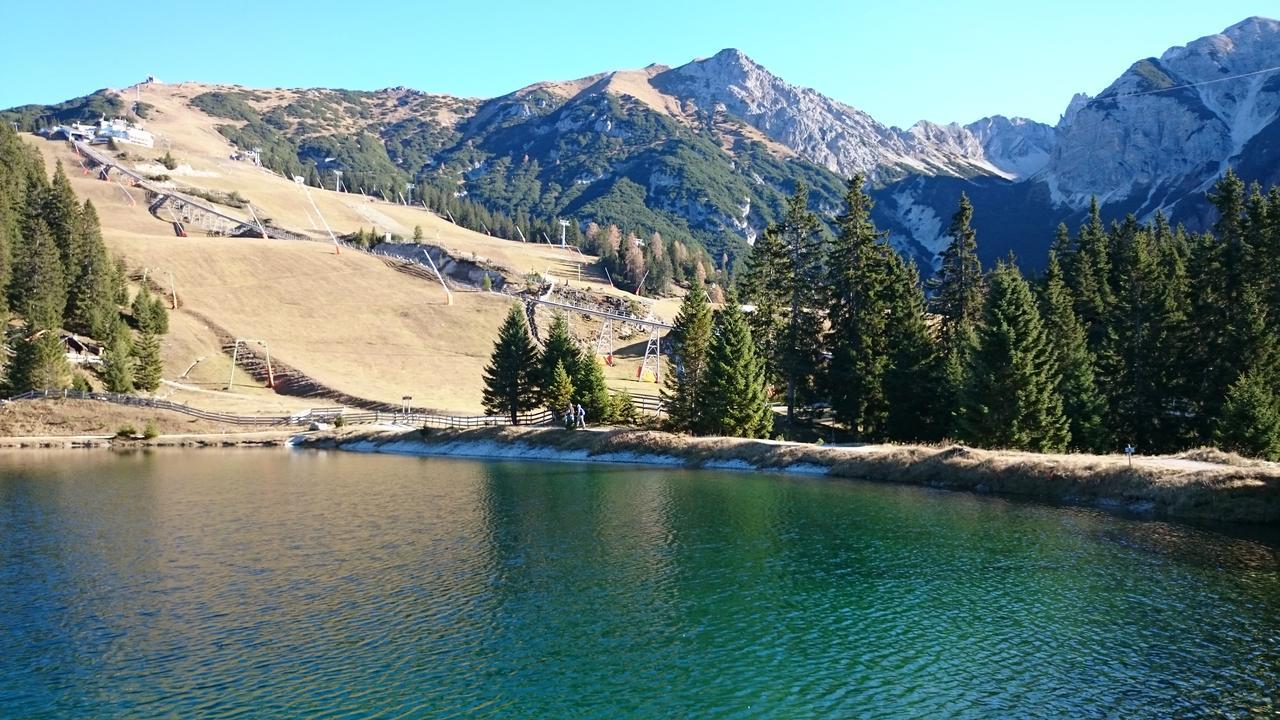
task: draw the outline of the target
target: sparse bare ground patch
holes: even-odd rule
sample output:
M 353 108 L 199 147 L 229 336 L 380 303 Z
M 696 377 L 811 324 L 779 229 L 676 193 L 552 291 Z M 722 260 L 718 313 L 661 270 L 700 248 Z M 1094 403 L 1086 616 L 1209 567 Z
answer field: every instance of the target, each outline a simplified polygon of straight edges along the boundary
M 122 406 L 100 401 L 84 400 L 37 400 L 6 403 L 0 410 L 0 437 L 113 435 L 122 427 L 127 425 L 142 433 L 148 422 L 152 422 L 161 434 L 213 433 L 235 432 L 237 427 L 203 420 L 170 411 L 150 408 Z

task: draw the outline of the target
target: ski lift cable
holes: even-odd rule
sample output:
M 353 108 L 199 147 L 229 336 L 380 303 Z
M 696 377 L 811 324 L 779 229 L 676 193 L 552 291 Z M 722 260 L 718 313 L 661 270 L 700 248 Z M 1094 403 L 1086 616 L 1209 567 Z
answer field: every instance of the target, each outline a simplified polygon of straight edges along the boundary
M 1275 66 L 1237 75 L 1175 86 L 1166 88 L 1162 88 L 1145 91 L 1113 95 L 1100 95 L 1097 99 L 1116 99 L 1141 96 L 1197 87 L 1217 83 L 1265 74 L 1280 71 L 1280 66 Z

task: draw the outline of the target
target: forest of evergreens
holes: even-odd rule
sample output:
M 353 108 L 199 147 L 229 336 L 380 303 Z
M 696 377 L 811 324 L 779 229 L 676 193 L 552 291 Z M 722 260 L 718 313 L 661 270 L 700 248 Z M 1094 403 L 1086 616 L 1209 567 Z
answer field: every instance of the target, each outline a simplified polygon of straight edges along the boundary
M 50 180 L 39 152 L 24 144 L 10 127 L 0 127 L 0 289 L 0 311 L 6 320 L 4 389 L 10 394 L 36 389 L 92 389 L 91 376 L 70 366 L 63 342 L 64 330 L 101 342 L 104 363 L 95 367 L 97 385 L 113 392 L 152 391 L 160 385 L 162 366 L 159 337 L 168 332 L 168 315 L 163 300 L 148 293 L 145 287 L 130 301 L 123 262 L 111 259 L 103 240 L 97 212 L 91 202 L 79 203 L 60 164 Z
M 713 348 L 739 329 L 736 306 L 713 315 L 699 287 L 688 294 L 676 323 L 667 393 L 673 428 L 699 433 L 792 434 L 826 408 L 854 439 L 865 441 L 936 441 L 955 438 L 978 446 L 1043 451 L 1113 451 L 1130 443 L 1143 452 L 1168 452 L 1207 444 L 1273 459 L 1280 457 L 1280 189 L 1248 188 L 1229 172 L 1209 194 L 1219 217 L 1210 232 L 1191 233 L 1156 216 L 1148 225 L 1131 218 L 1106 226 L 1095 203 L 1087 221 L 1074 231 L 1060 226 L 1044 274 L 1026 279 L 1012 257 L 984 271 L 978 260 L 971 205 L 963 197 L 948 230 L 953 241 L 928 287 L 874 225 L 862 177 L 851 181 L 835 241 L 825 242 L 802 189 L 793 197 L 785 217 L 757 240 L 740 285 L 752 342 L 739 351 L 735 381 L 712 379 L 718 356 Z M 788 406 L 782 428 L 736 420 L 724 403 L 743 403 L 755 391 Z M 755 362 L 763 362 L 763 377 L 756 382 Z

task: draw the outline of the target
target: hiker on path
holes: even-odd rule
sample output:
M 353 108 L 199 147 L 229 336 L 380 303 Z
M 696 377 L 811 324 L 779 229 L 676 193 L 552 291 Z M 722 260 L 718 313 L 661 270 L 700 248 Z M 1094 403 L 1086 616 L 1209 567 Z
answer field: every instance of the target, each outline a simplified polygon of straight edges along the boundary
M 575 411 L 571 402 L 566 408 L 562 416 L 562 420 L 566 429 L 573 429 L 575 425 Z
M 582 428 L 586 428 L 586 411 L 580 403 L 577 406 L 577 427 Z

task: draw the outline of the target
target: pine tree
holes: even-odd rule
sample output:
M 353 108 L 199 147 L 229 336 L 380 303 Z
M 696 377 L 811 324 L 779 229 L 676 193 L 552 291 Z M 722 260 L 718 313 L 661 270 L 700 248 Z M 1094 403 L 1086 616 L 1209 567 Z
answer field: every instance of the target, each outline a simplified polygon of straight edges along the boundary
M 13 309 L 24 316 L 29 327 L 35 329 L 56 329 L 61 327 L 66 300 L 66 285 L 62 265 L 52 236 L 38 218 L 34 223 L 32 232 L 23 244 L 22 254 L 18 259 L 15 276 L 11 288 Z
M 80 222 L 81 253 L 74 264 L 76 274 L 70 285 L 66 309 L 66 323 L 69 329 L 100 339 L 104 338 L 111 320 L 118 312 L 115 303 L 116 282 L 115 268 L 109 257 L 103 240 L 96 210 L 90 201 L 86 200 L 79 214 Z
M 606 423 L 612 420 L 612 402 L 605 381 L 602 363 L 593 355 L 585 358 L 579 365 L 577 373 L 574 378 L 574 402 L 582 406 L 586 414 L 587 422 Z
M 951 242 L 943 253 L 941 266 L 931 285 L 934 290 L 933 307 L 940 319 L 939 328 L 940 375 L 939 380 L 939 416 L 944 435 L 955 432 L 961 405 L 961 392 L 967 381 L 968 366 L 977 343 L 976 327 L 983 312 L 983 276 L 977 253 L 976 233 L 971 226 L 973 209 L 967 196 L 963 193 L 948 230 Z
M 81 240 L 82 221 L 79 215 L 79 205 L 60 160 L 56 167 L 52 183 L 48 191 L 44 195 L 41 205 L 41 214 L 59 251 L 59 256 L 64 277 L 69 285 L 78 276 L 79 259 L 83 250 Z
M 1242 376 L 1229 388 L 1215 436 L 1217 444 L 1224 449 L 1272 461 L 1280 461 L 1280 398 L 1275 389 L 1274 378 L 1259 372 L 1249 372 Z
M 625 390 L 621 390 L 612 397 L 611 417 L 613 422 L 617 424 L 632 426 L 640 424 L 640 415 L 630 394 Z
M 102 374 L 102 378 L 106 391 L 114 393 L 132 393 L 134 389 L 134 365 L 131 349 L 124 332 L 117 333 L 109 342 L 105 353 Z
M 1075 298 L 1077 314 L 1085 328 L 1089 348 L 1092 352 L 1099 353 L 1106 338 L 1108 313 L 1115 300 L 1110 283 L 1112 276 L 1111 260 L 1112 256 L 1108 234 L 1101 218 L 1100 206 L 1096 198 L 1091 198 L 1089 221 L 1079 231 L 1074 252 L 1063 261 L 1069 261 L 1065 273 Z
M 565 412 L 572 402 L 574 393 L 574 386 L 571 378 L 563 362 L 558 361 L 555 366 L 550 383 L 546 389 L 544 397 L 549 408 L 558 415 Z
M 703 412 L 699 433 L 709 435 L 752 437 L 767 437 L 772 428 L 773 414 L 766 395 L 763 364 L 757 355 L 750 331 L 736 297 L 731 297 L 717 314 L 701 393 Z
M 916 266 L 895 253 L 890 256 L 888 283 L 886 290 L 888 342 L 890 350 L 890 363 L 884 379 L 884 390 L 889 410 L 886 426 L 887 438 L 898 441 L 935 441 L 941 438 L 944 431 L 938 413 L 938 394 L 939 374 L 937 349 L 926 319 L 926 302 Z
M 1081 450 L 1102 451 L 1107 447 L 1103 418 L 1107 402 L 1095 383 L 1095 360 L 1088 349 L 1084 328 L 1075 313 L 1071 296 L 1055 253 L 1051 252 L 1045 282 L 1043 301 L 1043 320 L 1050 343 L 1051 357 L 1060 380 L 1057 390 L 1063 401 L 1063 409 L 1069 423 L 1073 447 Z
M 671 369 L 665 376 L 662 396 L 671 428 L 678 431 L 691 431 L 698 426 L 701 413 L 698 396 L 710 346 L 713 327 L 713 315 L 706 292 L 700 285 L 696 285 L 685 295 L 668 337 L 670 352 Z
M 159 335 L 168 333 L 168 313 L 163 300 L 160 296 L 153 296 L 147 286 L 143 285 L 135 296 L 131 306 L 131 311 L 135 324 L 140 332 Z
M 544 400 L 550 410 L 557 413 L 562 412 L 568 401 L 557 405 L 558 397 L 554 391 L 557 383 L 556 368 L 560 366 L 571 380 L 576 374 L 583 359 L 583 354 L 572 337 L 567 319 L 563 313 L 556 312 L 553 317 L 540 357 L 540 366 L 538 378 L 539 387 L 545 391 Z
M 519 414 L 536 408 L 541 400 L 537 382 L 539 353 L 530 336 L 523 307 L 519 305 L 513 305 L 502 325 L 489 363 L 484 370 L 483 406 L 489 414 L 508 416 L 512 425 L 519 424 Z
M 795 192 L 787 201 L 782 229 L 788 257 L 787 276 L 789 280 L 789 312 L 782 348 L 781 366 L 786 380 L 787 424 L 788 434 L 794 433 L 799 405 L 814 398 L 821 365 L 822 281 L 823 240 L 820 231 L 821 225 L 817 215 L 808 209 L 808 188 L 800 182 Z
M 13 347 L 14 356 L 8 369 L 8 387 L 13 394 L 32 390 L 61 390 L 71 387 L 72 372 L 59 331 L 43 328 L 17 338 Z
M 1215 419 L 1221 415 L 1223 402 L 1229 388 L 1248 368 L 1247 357 L 1254 353 L 1245 315 L 1247 282 L 1246 257 L 1252 253 L 1248 247 L 1245 191 L 1243 182 L 1229 169 L 1214 187 L 1208 198 L 1219 214 L 1213 233 L 1205 233 L 1193 246 L 1192 259 L 1188 266 L 1192 296 L 1195 300 L 1192 310 L 1192 331 L 1196 344 L 1188 359 L 1191 369 L 1191 385 L 1197 389 L 1194 399 L 1195 433 L 1203 439 L 1211 435 Z
M 960 430 L 967 441 L 984 446 L 1050 452 L 1065 450 L 1071 438 L 1058 390 L 1061 380 L 1056 374 L 1047 336 L 1029 286 L 1011 262 L 1000 262 L 990 276 L 990 289 L 976 351 L 972 357 L 968 383 L 964 389 Z
M 751 250 L 742 282 L 745 302 L 754 305 L 754 311 L 748 317 L 751 331 L 765 369 L 767 384 L 776 387 L 785 383 L 781 351 L 786 323 L 784 311 L 787 294 L 786 267 L 788 260 L 780 229 L 771 225 L 758 237 Z
M 160 387 L 163 371 L 163 363 L 160 350 L 160 341 L 156 335 L 149 333 L 143 333 L 133 347 L 134 365 L 133 383 L 136 389 L 148 392 L 152 392 Z
M 830 348 L 829 387 L 832 409 L 837 419 L 847 425 L 855 436 L 864 439 L 884 439 L 890 409 L 883 385 L 890 362 L 886 289 L 888 282 L 890 248 L 880 241 L 886 235 L 877 229 L 870 215 L 874 203 L 863 190 L 864 178 L 857 174 L 849 183 L 845 199 L 846 211 L 837 220 L 839 234 L 830 251 L 825 282 L 829 295 Z

